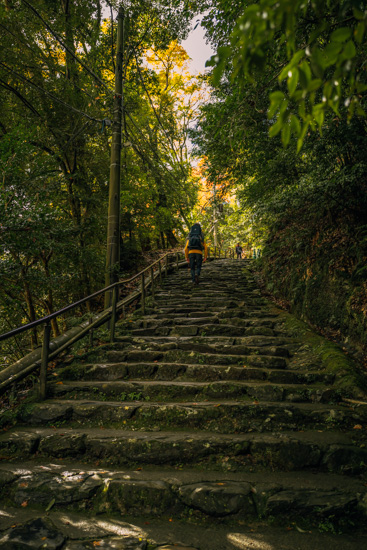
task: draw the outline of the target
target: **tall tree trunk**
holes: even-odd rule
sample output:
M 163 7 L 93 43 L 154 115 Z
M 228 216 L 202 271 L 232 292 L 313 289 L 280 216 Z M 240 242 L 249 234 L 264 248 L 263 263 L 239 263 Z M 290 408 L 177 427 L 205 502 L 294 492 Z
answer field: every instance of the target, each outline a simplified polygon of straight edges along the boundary
M 167 237 L 167 241 L 171 247 L 173 247 L 177 246 L 178 241 L 173 232 L 171 229 L 165 231 L 166 237 Z
M 41 253 L 41 260 L 44 268 L 45 274 L 49 282 L 48 288 L 47 299 L 42 301 L 47 311 L 48 316 L 54 312 L 53 299 L 53 294 L 52 290 L 51 277 L 49 269 L 49 262 L 53 253 L 52 251 L 47 254 L 43 251 Z M 53 318 L 51 321 L 52 332 L 55 337 L 59 336 L 60 332 L 58 325 L 57 318 Z
M 25 278 L 25 273 L 22 267 L 22 274 L 24 291 L 25 299 L 27 307 L 27 314 L 30 323 L 36 320 L 36 316 L 33 299 L 29 284 Z M 34 350 L 38 346 L 38 342 L 37 327 L 31 329 L 31 349 Z
M 163 249 L 166 249 L 166 246 L 165 239 L 163 231 L 160 231 L 161 244 Z

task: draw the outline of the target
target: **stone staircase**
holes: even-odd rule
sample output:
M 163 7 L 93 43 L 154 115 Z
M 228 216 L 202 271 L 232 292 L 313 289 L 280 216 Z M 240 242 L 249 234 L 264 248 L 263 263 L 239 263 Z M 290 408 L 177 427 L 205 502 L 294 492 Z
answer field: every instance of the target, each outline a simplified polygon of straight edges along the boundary
M 157 548 L 193 548 L 208 549 L 261 548 L 231 541 L 230 532 L 245 537 L 257 528 L 265 532 L 270 521 L 285 525 L 299 535 L 316 529 L 333 533 L 351 530 L 362 533 L 367 514 L 366 460 L 366 433 L 367 406 L 342 397 L 353 397 L 338 374 L 325 367 L 318 354 L 303 339 L 287 329 L 287 315 L 262 298 L 245 261 L 217 260 L 204 265 L 200 285 L 193 285 L 185 268 L 168 276 L 143 317 L 138 313 L 118 325 L 118 342 L 97 348 L 50 373 L 49 398 L 44 402 L 27 403 L 19 411 L 17 425 L 0 436 L 0 481 L 2 488 L 0 515 L 0 548 L 20 548 L 29 533 L 45 547 L 79 550 L 99 546 L 124 549 Z M 148 526 L 164 522 L 164 531 L 150 531 Z M 207 533 L 218 531 L 217 544 Z M 289 548 L 284 544 L 273 548 Z

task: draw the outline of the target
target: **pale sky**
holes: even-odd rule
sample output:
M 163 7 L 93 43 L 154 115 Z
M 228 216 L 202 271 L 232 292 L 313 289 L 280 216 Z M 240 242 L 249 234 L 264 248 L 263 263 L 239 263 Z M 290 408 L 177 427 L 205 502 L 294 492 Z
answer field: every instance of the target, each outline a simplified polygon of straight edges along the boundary
M 181 43 L 184 48 L 192 60 L 190 63 L 190 68 L 193 73 L 205 72 L 205 62 L 215 53 L 209 45 L 205 43 L 204 30 L 199 23 L 196 29 L 191 31 L 187 40 L 186 40 Z M 201 20 L 202 16 L 197 16 L 192 21 L 192 29 L 196 25 L 197 21 Z

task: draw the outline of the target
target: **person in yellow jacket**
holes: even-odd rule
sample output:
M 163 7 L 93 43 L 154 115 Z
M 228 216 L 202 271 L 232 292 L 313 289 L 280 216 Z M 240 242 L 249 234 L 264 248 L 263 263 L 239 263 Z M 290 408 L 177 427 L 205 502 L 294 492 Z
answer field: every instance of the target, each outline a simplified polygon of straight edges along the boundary
M 198 284 L 203 260 L 205 262 L 207 258 L 207 246 L 205 242 L 203 233 L 202 233 L 200 223 L 195 223 L 192 227 L 188 236 L 184 250 L 186 259 L 189 263 L 190 268 L 191 272 L 191 278 L 193 283 Z M 203 256 L 203 251 L 204 253 L 204 259 Z

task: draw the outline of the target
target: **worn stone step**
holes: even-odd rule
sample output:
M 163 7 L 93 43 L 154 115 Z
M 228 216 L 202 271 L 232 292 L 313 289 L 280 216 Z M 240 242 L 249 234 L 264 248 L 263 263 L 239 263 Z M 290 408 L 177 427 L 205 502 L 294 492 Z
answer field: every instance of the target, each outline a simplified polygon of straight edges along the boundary
M 310 385 L 319 383 L 329 385 L 333 384 L 336 375 L 330 373 L 294 371 L 258 368 L 238 366 L 193 364 L 154 362 L 123 362 L 119 363 L 75 363 L 58 370 L 61 380 L 93 380 L 108 381 L 129 379 L 160 380 L 173 380 L 177 379 L 199 381 L 234 380 L 251 380 L 268 381 L 272 383 L 289 384 L 299 384 Z
M 286 358 L 290 355 L 288 347 L 273 345 L 278 342 L 272 339 L 271 345 L 267 346 L 263 341 L 263 346 L 259 345 L 248 345 L 243 345 L 241 338 L 221 337 L 200 337 L 194 338 L 184 337 L 180 338 L 159 336 L 157 337 L 131 337 L 121 338 L 114 344 L 114 350 L 123 350 L 127 351 L 140 350 L 156 351 L 181 350 L 185 350 L 189 352 L 195 352 L 207 354 L 222 354 L 226 352 L 232 355 L 249 355 L 283 357 Z
M 267 354 L 270 349 L 278 350 L 280 349 L 285 350 L 278 354 L 286 356 L 290 346 L 294 346 L 295 342 L 292 338 L 280 336 L 275 337 L 263 336 L 234 337 L 228 336 L 198 336 L 194 337 L 160 336 L 155 335 L 142 337 L 137 337 L 126 335 L 116 337 L 116 341 L 112 348 L 116 349 L 121 349 L 128 344 L 135 344 L 139 345 L 148 343 L 161 345 L 162 344 L 173 344 L 178 348 L 182 345 L 186 346 L 191 344 L 194 346 L 202 344 L 212 346 L 212 345 L 231 346 L 244 346 L 254 351 L 261 350 L 261 354 Z M 119 343 L 124 345 L 120 347 Z M 272 353 L 274 356 L 278 353 Z
M 9 504 L 19 507 L 27 503 L 27 507 L 45 509 L 53 501 L 53 509 L 84 511 L 86 506 L 92 515 L 103 513 L 149 517 L 184 518 L 193 513 L 199 518 L 220 518 L 249 520 L 260 517 L 272 517 L 292 519 L 302 517 L 319 524 L 322 519 L 337 527 L 347 520 L 351 522 L 364 522 L 366 518 L 365 502 L 367 489 L 361 482 L 333 474 L 303 474 L 300 478 L 297 473 L 255 474 L 238 472 L 234 474 L 200 473 L 190 470 L 173 470 L 169 472 L 159 470 L 137 470 L 111 471 L 95 467 L 76 467 L 72 464 L 47 464 L 40 466 L 23 464 L 0 467 L 0 480 L 4 488 L 3 494 Z
M 240 327 L 267 327 L 274 328 L 275 324 L 274 320 L 265 318 L 258 319 L 229 318 L 221 319 L 214 315 L 210 317 L 203 317 L 193 318 L 195 317 L 185 318 L 177 317 L 169 319 L 170 318 L 146 318 L 134 321 L 130 324 L 134 328 L 154 328 L 165 327 L 188 326 L 197 325 L 205 327 L 209 327 L 212 325 L 219 324 L 227 326 Z
M 340 401 L 341 397 L 338 391 L 326 386 L 313 387 L 302 385 L 281 385 L 268 382 L 222 381 L 209 382 L 187 381 L 137 381 L 133 380 L 125 381 L 112 381 L 108 382 L 95 380 L 88 381 L 55 383 L 48 386 L 48 395 L 53 398 L 82 399 L 93 399 L 99 401 L 111 400 L 124 401 L 185 401 L 192 399 L 199 401 L 215 399 L 257 400 L 271 402 L 284 402 L 311 403 L 315 402 L 328 403 L 336 403 Z
M 223 310 L 218 312 L 212 311 L 200 311 L 180 312 L 155 312 L 151 311 L 145 318 L 150 320 L 155 319 L 177 319 L 200 318 L 210 317 L 209 318 L 217 317 L 220 319 L 229 319 L 234 317 L 251 319 L 256 318 L 260 319 L 265 318 L 276 320 L 279 316 L 278 314 L 255 310 L 256 311 L 245 311 L 242 309 L 233 309 L 229 310 Z
M 206 518 L 201 520 L 196 516 L 200 513 L 195 510 L 191 511 L 195 518 L 195 524 L 192 519 L 176 521 L 172 518 L 155 519 L 147 522 L 145 515 L 139 516 L 118 518 L 107 513 L 100 513 L 94 517 L 85 512 L 64 511 L 51 509 L 45 517 L 42 511 L 32 507 L 24 508 L 6 506 L 2 509 L 3 529 L 1 534 L 0 543 L 5 550 L 7 544 L 14 544 L 15 539 L 21 543 L 27 544 L 29 538 L 27 534 L 32 532 L 34 547 L 39 540 L 39 545 L 49 548 L 55 547 L 55 541 L 68 541 L 65 550 L 88 550 L 98 545 L 103 548 L 125 550 L 212 550 L 232 550 L 240 547 L 257 548 L 264 547 L 264 541 L 269 541 L 272 547 L 284 550 L 334 550 L 339 547 L 345 550 L 359 550 L 366 546 L 366 536 L 354 529 L 352 534 L 333 534 L 329 532 L 319 532 L 300 518 L 285 530 L 286 525 L 270 525 L 266 519 L 246 522 L 231 519 L 227 522 L 224 518 Z M 326 523 L 320 517 L 320 526 Z
M 258 355 L 254 354 L 248 355 L 235 355 L 215 353 L 201 353 L 188 350 L 178 349 L 173 349 L 166 351 L 159 351 L 143 349 L 126 349 L 121 351 L 115 350 L 107 351 L 106 356 L 107 362 L 137 362 L 141 361 L 146 362 L 150 361 L 155 362 L 161 361 L 165 362 L 196 363 L 210 365 L 235 365 L 243 367 L 252 366 L 257 366 L 269 368 L 282 369 L 287 367 L 287 360 L 283 357 L 267 355 Z
M 10 460 L 14 457 L 28 460 L 34 457 L 72 459 L 94 462 L 98 460 L 101 464 L 118 466 L 127 465 L 166 465 L 173 466 L 193 464 L 199 469 L 206 468 L 213 470 L 261 472 L 268 468 L 274 471 L 289 471 L 317 468 L 321 471 L 352 475 L 363 473 L 367 457 L 367 450 L 362 442 L 353 441 L 352 436 L 329 432 L 304 432 L 260 434 L 228 435 L 203 432 L 186 433 L 158 432 L 130 432 L 125 430 L 73 429 L 63 428 L 18 428 L 0 436 L 0 455 Z
M 170 308 L 194 306 L 199 309 L 203 309 L 207 306 L 213 307 L 214 300 L 210 296 L 206 297 L 192 296 L 185 296 L 180 299 L 179 297 L 175 298 L 166 298 L 163 300 L 156 300 L 156 304 L 159 309 L 160 305 L 160 301 L 165 307 L 172 307 Z M 215 307 L 222 306 L 229 308 L 237 308 L 241 306 L 242 301 L 247 307 L 252 306 L 263 306 L 266 302 L 260 298 L 246 298 L 246 300 L 241 300 L 241 302 L 236 302 L 230 301 L 228 297 L 215 298 Z
M 263 308 L 260 306 L 255 306 L 250 308 L 245 306 L 239 307 L 237 302 L 229 302 L 224 306 L 217 306 L 213 305 L 209 306 L 205 306 L 204 312 L 211 312 L 220 314 L 220 312 L 230 314 L 232 310 L 234 312 L 240 311 L 249 314 L 263 311 Z M 173 313 L 194 313 L 200 311 L 204 311 L 193 304 L 191 306 L 185 303 L 185 305 L 181 304 L 177 306 L 170 306 L 162 304 L 156 305 L 156 308 L 151 308 L 147 310 L 149 313 L 153 313 L 157 312 L 158 314 Z
M 192 338 L 188 337 L 162 336 L 131 336 L 121 336 L 113 346 L 113 351 L 123 351 L 127 353 L 135 351 L 165 352 L 171 350 L 180 350 L 208 354 L 223 354 L 227 353 L 233 355 L 273 356 L 287 358 L 292 355 L 289 351 L 291 344 L 285 345 L 286 341 L 282 339 L 267 341 L 258 340 L 259 345 L 256 345 L 256 340 L 251 341 L 251 337 L 242 339 L 225 336 L 200 337 L 200 336 Z
M 262 336 L 276 336 L 278 332 L 267 326 L 253 326 L 241 327 L 233 325 L 217 324 L 207 324 L 203 326 L 191 325 L 183 326 L 177 325 L 173 327 L 168 326 L 149 328 L 135 329 L 131 330 L 131 334 L 138 336 L 160 335 L 169 336 L 167 335 L 178 336 L 205 336 L 226 335 L 234 337 L 241 337 L 257 335 Z
M 19 415 L 22 422 L 32 425 L 58 425 L 69 422 L 75 426 L 95 426 L 150 430 L 157 429 L 196 429 L 230 433 L 267 432 L 276 430 L 297 431 L 304 428 L 325 429 L 333 429 L 337 427 L 347 430 L 359 425 L 361 430 L 366 430 L 367 411 L 356 407 L 315 403 L 287 403 L 247 402 L 218 400 L 205 402 L 160 403 L 156 402 L 115 402 L 109 401 L 101 402 L 90 400 L 49 400 L 44 403 L 28 404 Z

